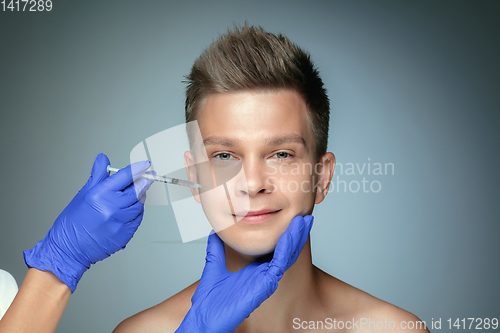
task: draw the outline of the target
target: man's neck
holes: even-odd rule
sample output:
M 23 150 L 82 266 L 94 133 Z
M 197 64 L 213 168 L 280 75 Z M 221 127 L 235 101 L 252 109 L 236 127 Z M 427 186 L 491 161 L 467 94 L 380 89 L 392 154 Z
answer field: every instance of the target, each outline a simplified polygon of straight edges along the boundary
M 313 266 L 311 253 L 310 240 L 308 239 L 305 244 L 303 249 L 296 262 L 284 274 L 275 293 L 250 315 L 235 332 L 252 332 L 283 331 L 283 326 L 292 327 L 293 316 L 299 313 L 306 313 L 311 304 L 317 303 L 319 296 L 318 290 L 317 275 Z M 226 245 L 226 263 L 229 271 L 234 272 L 256 260 L 254 258 L 243 256 Z M 273 257 L 264 259 L 270 260 Z M 259 258 L 259 262 L 264 258 Z

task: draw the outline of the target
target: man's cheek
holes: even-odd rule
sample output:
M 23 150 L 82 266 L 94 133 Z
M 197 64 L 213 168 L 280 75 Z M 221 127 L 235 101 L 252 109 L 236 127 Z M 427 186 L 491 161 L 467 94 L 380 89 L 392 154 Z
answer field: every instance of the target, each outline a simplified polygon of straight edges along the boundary
M 226 192 L 223 185 L 215 188 L 200 194 L 201 203 L 204 212 L 213 229 L 217 232 L 226 228 L 234 224 L 234 220 L 232 215 L 232 211 L 230 203 L 227 198 Z
M 311 195 L 315 189 L 315 182 L 314 177 L 309 176 L 300 174 L 301 175 L 279 175 L 271 176 L 266 179 L 267 184 L 272 188 L 273 192 L 276 191 L 293 197 L 297 196 L 298 197 Z
M 245 176 L 242 167 L 238 168 L 238 164 L 232 162 L 231 168 L 227 167 L 222 171 L 231 171 L 227 173 L 223 172 L 216 167 L 205 168 L 202 178 L 208 183 L 212 182 L 213 186 L 208 188 L 201 192 L 200 196 L 204 212 L 215 231 L 219 231 L 229 227 L 240 220 L 247 214 L 250 209 L 250 201 L 248 195 L 239 195 L 243 192 L 248 192 Z M 226 166 L 230 163 L 225 163 Z

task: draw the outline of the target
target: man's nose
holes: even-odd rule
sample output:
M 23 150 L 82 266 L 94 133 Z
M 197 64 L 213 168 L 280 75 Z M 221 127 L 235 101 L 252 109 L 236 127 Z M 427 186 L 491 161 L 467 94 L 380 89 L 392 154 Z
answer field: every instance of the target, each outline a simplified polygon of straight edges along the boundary
M 238 185 L 238 192 L 245 195 L 254 196 L 260 193 L 271 193 L 273 187 L 269 180 L 269 176 L 268 167 L 265 161 L 261 161 L 257 159 L 249 159 L 242 162 L 243 171 L 245 180 L 240 182 Z

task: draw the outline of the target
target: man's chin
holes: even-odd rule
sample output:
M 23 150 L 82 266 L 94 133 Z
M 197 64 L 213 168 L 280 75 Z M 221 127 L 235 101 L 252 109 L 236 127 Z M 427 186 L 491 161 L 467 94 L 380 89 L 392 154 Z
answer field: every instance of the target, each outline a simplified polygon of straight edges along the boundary
M 256 261 L 263 262 L 267 261 L 268 256 L 272 259 L 276 245 L 276 242 L 270 242 L 266 245 L 262 240 L 261 242 L 252 244 L 248 244 L 244 247 L 239 246 L 231 247 L 236 251 L 243 255 L 250 257 L 256 260 Z

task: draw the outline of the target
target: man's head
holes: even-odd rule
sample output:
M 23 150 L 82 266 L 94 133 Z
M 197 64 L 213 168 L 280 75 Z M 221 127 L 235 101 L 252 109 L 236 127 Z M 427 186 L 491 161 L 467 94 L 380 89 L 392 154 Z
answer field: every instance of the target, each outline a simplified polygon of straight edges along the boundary
M 208 219 L 223 241 L 233 249 L 245 255 L 256 257 L 273 251 L 278 239 L 295 216 L 311 214 L 314 206 L 323 200 L 327 193 L 335 162 L 334 154 L 326 152 L 328 130 L 329 104 L 323 84 L 308 55 L 283 36 L 276 36 L 259 29 L 245 26 L 241 29 L 236 28 L 213 43 L 195 63 L 189 77 L 186 102 L 186 122 L 197 120 L 209 162 L 196 165 L 196 153 L 186 152 L 185 157 L 189 179 L 204 185 L 213 184 L 214 189 L 195 196 L 196 201 L 201 202 Z M 217 175 L 224 175 L 227 170 L 235 170 L 239 167 L 243 171 L 223 184 L 217 184 Z M 191 144 L 193 152 L 200 146 Z
M 318 72 L 311 60 L 310 55 L 281 34 L 275 35 L 267 32 L 262 29 L 245 25 L 242 29 L 235 27 L 225 35 L 221 36 L 208 47 L 195 62 L 187 79 L 188 86 L 186 92 L 185 112 L 186 122 L 197 119 L 198 115 L 207 96 L 214 93 L 221 93 L 245 91 L 290 89 L 298 92 L 304 100 L 308 109 L 308 122 L 314 135 L 316 159 L 320 157 L 327 152 L 329 121 L 329 100 Z

